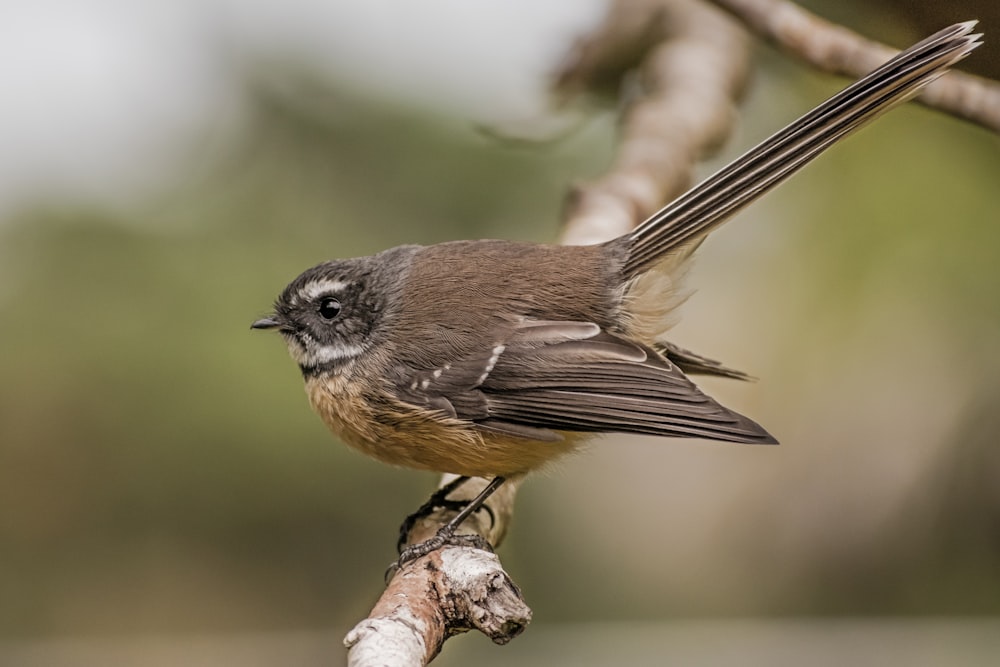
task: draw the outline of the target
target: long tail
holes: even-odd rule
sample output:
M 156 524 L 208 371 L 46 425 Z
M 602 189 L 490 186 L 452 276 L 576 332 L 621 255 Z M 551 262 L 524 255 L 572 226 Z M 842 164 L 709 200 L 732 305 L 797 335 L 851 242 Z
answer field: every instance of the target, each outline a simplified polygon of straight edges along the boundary
M 786 179 L 837 141 L 896 105 L 910 98 L 981 44 L 981 34 L 970 34 L 977 22 L 970 21 L 951 26 L 912 46 L 775 134 L 653 215 L 624 238 L 629 250 L 624 270 L 626 278 L 639 275 L 658 263 L 665 254 L 707 234 L 741 209 Z

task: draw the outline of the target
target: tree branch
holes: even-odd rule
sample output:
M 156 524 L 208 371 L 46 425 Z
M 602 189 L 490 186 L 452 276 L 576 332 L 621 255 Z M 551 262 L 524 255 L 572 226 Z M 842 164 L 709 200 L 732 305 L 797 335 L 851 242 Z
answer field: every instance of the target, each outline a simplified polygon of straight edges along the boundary
M 531 612 L 517 586 L 505 571 L 495 554 L 470 547 L 447 546 L 408 563 L 394 575 L 368 617 L 356 626 L 345 638 L 351 667 L 425 665 L 433 659 L 449 637 L 474 629 L 481 631 L 498 644 L 505 644 L 520 633 L 531 620 Z M 477 534 L 499 547 L 509 526 L 518 485 L 517 480 L 509 480 L 488 499 L 482 510 L 470 516 L 460 527 L 459 534 Z M 406 539 L 407 545 L 421 542 L 431 537 L 456 514 L 453 510 L 439 509 L 415 522 Z M 470 500 L 486 486 L 487 480 L 477 478 L 469 480 L 450 495 L 449 499 Z M 445 475 L 440 483 L 442 487 L 454 479 L 454 475 Z
M 788 54 L 798 58 L 819 70 L 855 78 L 863 76 L 896 54 L 897 50 L 863 37 L 848 29 L 825 20 L 785 0 L 709 0 L 736 17 L 755 33 Z M 916 100 L 921 104 L 967 120 L 996 132 L 1000 132 L 1000 83 L 960 72 L 951 71 L 926 87 Z

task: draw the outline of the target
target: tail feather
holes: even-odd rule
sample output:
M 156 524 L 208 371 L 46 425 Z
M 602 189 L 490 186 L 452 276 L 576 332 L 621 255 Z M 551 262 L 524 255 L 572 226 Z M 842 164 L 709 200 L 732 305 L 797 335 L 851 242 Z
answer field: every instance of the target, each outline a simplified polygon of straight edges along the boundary
M 733 162 L 656 213 L 625 237 L 629 250 L 624 269 L 625 276 L 630 278 L 639 275 L 658 263 L 664 255 L 704 236 L 744 207 L 782 182 L 834 143 L 883 113 L 913 96 L 978 46 L 981 34 L 971 34 L 976 20 L 950 26 L 912 46 L 744 154 Z

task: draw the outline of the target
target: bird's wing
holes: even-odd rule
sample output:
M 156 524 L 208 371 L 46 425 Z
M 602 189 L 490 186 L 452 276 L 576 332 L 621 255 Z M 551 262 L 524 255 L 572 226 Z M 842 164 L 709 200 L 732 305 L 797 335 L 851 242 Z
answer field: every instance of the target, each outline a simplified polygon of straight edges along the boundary
M 675 364 L 648 347 L 622 339 L 589 322 L 552 322 L 527 319 L 517 324 L 501 339 L 472 354 L 430 370 L 397 369 L 397 394 L 406 402 L 441 411 L 446 416 L 474 422 L 481 428 L 541 440 L 559 439 L 558 431 L 621 432 L 751 443 L 775 443 L 774 438 L 755 422 L 724 407 L 700 391 Z

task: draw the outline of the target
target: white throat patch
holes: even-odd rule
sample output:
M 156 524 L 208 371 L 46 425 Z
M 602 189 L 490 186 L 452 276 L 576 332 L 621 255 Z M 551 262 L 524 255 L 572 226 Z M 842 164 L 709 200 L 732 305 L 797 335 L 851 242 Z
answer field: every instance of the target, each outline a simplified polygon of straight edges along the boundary
M 286 336 L 286 340 L 290 354 L 301 367 L 311 368 L 337 361 L 343 361 L 352 360 L 360 356 L 364 351 L 363 346 L 350 344 L 341 344 L 321 345 L 313 338 L 307 334 L 299 334 L 304 338 L 304 343 L 293 335 Z

